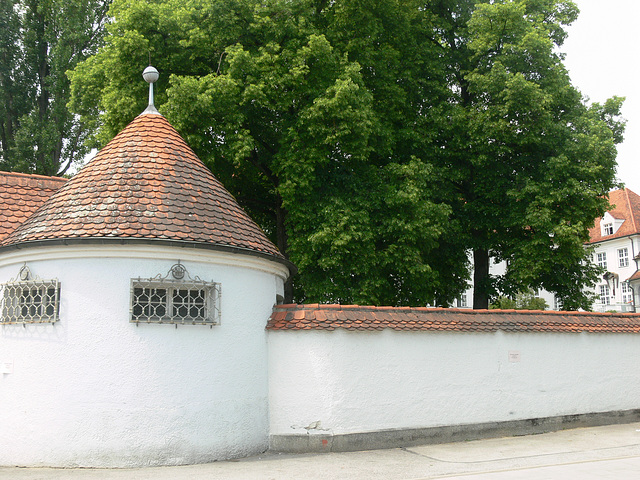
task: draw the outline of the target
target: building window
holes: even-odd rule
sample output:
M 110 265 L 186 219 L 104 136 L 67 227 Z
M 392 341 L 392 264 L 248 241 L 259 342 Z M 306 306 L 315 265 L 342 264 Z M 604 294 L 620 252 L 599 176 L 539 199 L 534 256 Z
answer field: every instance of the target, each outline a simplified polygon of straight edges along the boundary
M 603 305 L 610 305 L 610 299 L 609 286 L 607 285 L 600 285 L 600 303 Z
M 608 224 L 604 224 L 603 227 L 604 235 L 613 235 L 614 231 L 613 224 L 611 223 L 606 223 Z
M 557 311 L 561 311 L 563 307 L 561 298 L 555 295 L 554 296 L 554 310 Z
M 598 266 L 601 267 L 606 270 L 607 268 L 607 263 L 606 252 L 601 252 L 603 253 L 597 253 L 596 257 Z
M 458 301 L 458 307 L 462 308 L 467 307 L 468 307 L 467 301 L 467 297 L 466 293 L 462 293 Z
M 57 279 L 51 280 L 32 279 L 28 268 L 23 266 L 17 279 L 0 285 L 1 294 L 0 298 L 2 303 L 0 324 L 53 323 L 59 321 L 60 284 Z
M 185 279 L 186 269 L 180 264 L 175 264 L 169 272 L 174 278 L 156 276 L 148 279 L 131 279 L 131 292 L 130 323 L 150 323 L 215 325 L 220 323 L 220 305 L 221 293 L 220 284 L 212 282 L 205 282 L 198 278 L 192 279 L 187 275 Z
M 630 304 L 633 303 L 633 292 L 631 288 L 627 282 L 624 282 L 621 284 L 622 302 L 626 304 Z
M 629 260 L 628 249 L 626 248 L 621 248 L 623 249 L 618 249 L 618 253 L 619 267 L 628 267 L 629 265 Z

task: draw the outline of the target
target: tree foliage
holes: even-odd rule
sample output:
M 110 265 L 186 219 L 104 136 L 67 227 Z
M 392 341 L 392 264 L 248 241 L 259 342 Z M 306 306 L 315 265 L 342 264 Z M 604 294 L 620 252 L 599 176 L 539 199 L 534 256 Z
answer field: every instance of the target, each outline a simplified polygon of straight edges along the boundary
M 0 169 L 50 175 L 63 174 L 77 160 L 81 160 L 87 149 L 85 142 L 87 132 L 80 127 L 74 115 L 67 109 L 70 93 L 66 71 L 96 51 L 101 38 L 109 0 L 26 0 L 16 1 L 0 0 Z
M 138 77 L 149 56 L 161 73 L 155 103 L 220 179 L 300 269 L 295 282 L 297 300 L 383 304 L 448 304 L 462 291 L 469 276 L 468 248 L 473 251 L 476 307 L 487 308 L 490 298 L 535 287 L 557 292 L 568 307 L 587 306 L 582 287 L 596 278 L 583 248 L 589 226 L 606 207 L 605 193 L 615 185 L 615 143 L 620 141 L 619 98 L 589 106 L 571 84 L 558 49 L 566 34 L 563 28 L 578 15 L 573 2 L 557 0 L 378 0 L 295 0 L 153 0 L 114 0 L 105 46 L 73 70 L 71 106 L 80 116 L 83 129 L 94 131 L 91 146 L 101 146 L 145 108 L 145 85 Z M 506 275 L 495 279 L 487 273 L 490 257 L 509 262 Z
M 433 48 L 425 39 L 417 46 L 416 35 L 404 37 L 405 28 L 420 29 L 422 20 L 415 5 L 398 2 L 344 2 L 330 6 L 307 2 L 200 1 L 114 2 L 106 48 L 73 71 L 73 106 L 88 124 L 99 128 L 95 141 L 101 145 L 145 107 L 139 72 L 149 50 L 159 70 L 165 74 L 156 103 L 197 152 L 299 268 L 296 297 L 303 300 L 397 304 L 451 301 L 462 289 L 466 275 L 464 252 L 446 252 L 439 242 L 450 214 L 448 205 L 432 201 L 431 167 L 420 144 L 425 139 L 405 118 L 424 118 L 431 106 L 425 99 L 442 94 L 443 86 L 423 74 L 434 67 L 426 61 Z M 409 70 L 403 60 L 412 57 L 423 69 Z M 362 23 L 349 20 L 354 15 L 363 17 Z M 405 77 L 401 83 L 390 80 Z
M 572 86 L 558 49 L 567 35 L 563 28 L 576 18 L 577 10 L 573 2 L 556 0 L 503 0 L 488 2 L 433 1 L 432 7 L 439 11 L 442 52 L 455 52 L 448 57 L 452 91 L 451 107 L 439 140 L 444 154 L 441 172 L 446 196 L 457 200 L 453 212 L 466 236 L 465 244 L 474 252 L 474 308 L 487 308 L 490 299 L 501 293 L 511 295 L 528 287 L 556 292 L 567 308 L 589 308 L 590 300 L 583 290 L 596 279 L 596 271 L 589 261 L 583 245 L 588 239 L 588 229 L 607 207 L 606 193 L 615 186 L 615 143 L 620 142 L 623 125 L 618 119 L 621 99 L 614 98 L 601 105 L 586 106 L 579 92 Z M 508 262 L 507 274 L 498 278 L 490 277 L 488 270 L 490 257 Z

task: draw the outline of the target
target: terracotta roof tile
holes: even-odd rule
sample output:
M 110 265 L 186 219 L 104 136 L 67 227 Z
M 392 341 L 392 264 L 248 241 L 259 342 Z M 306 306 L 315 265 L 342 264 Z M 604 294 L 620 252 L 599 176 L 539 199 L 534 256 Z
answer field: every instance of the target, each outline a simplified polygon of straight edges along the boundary
M 627 281 L 640 280 L 640 270 L 636 270 L 633 275 L 630 276 L 627 280 Z
M 41 206 L 50 196 L 68 181 L 63 178 L 7 172 L 0 172 L 0 242 L 19 226 Z
M 640 196 L 627 188 L 621 190 L 617 190 L 609 192 L 609 203 L 613 208 L 609 211 L 610 215 L 617 219 L 626 220 L 613 235 L 602 236 L 601 225 L 602 218 L 596 219 L 595 226 L 589 230 L 590 239 L 590 243 L 594 243 L 635 234 L 640 234 Z
M 164 117 L 158 114 L 142 114 L 135 119 L 98 153 L 82 170 L 46 201 L 38 211 L 2 241 L 2 246 L 52 239 L 93 238 L 130 238 L 176 240 L 250 250 L 283 259 L 282 255 L 257 225 L 242 209 L 233 197 L 211 173 Z
M 509 332 L 547 332 L 640 333 L 640 313 L 625 314 L 582 312 L 571 312 L 508 310 L 480 310 L 427 308 L 321 305 L 289 305 L 276 305 L 266 327 L 269 330 L 333 330 L 337 328 L 362 331 L 386 329 L 416 331 L 494 332 L 499 330 Z

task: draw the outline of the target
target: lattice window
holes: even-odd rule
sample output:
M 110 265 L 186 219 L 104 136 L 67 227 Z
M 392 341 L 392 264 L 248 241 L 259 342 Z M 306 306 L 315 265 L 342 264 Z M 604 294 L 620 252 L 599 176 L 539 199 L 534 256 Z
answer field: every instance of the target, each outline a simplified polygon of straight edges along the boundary
M 203 281 L 197 277 L 193 279 L 187 275 L 186 269 L 180 264 L 175 264 L 167 275 L 163 277 L 158 276 L 147 279 L 138 278 L 131 280 L 131 298 L 130 321 L 134 323 L 151 323 L 215 325 L 220 323 L 220 309 L 221 291 L 219 283 Z
M 0 285 L 1 294 L 0 298 L 2 303 L 0 324 L 54 323 L 59 320 L 60 283 L 57 279 L 50 280 L 32 279 L 29 269 L 25 265 L 21 269 L 17 279 Z
M 614 231 L 613 225 L 612 223 L 608 223 L 603 225 L 603 229 L 604 233 L 605 236 L 609 235 L 613 235 Z

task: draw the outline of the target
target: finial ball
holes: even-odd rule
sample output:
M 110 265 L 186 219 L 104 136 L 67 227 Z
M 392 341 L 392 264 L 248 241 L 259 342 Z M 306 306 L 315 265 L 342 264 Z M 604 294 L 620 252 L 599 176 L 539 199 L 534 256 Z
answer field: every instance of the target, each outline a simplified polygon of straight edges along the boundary
M 159 77 L 159 73 L 158 72 L 154 67 L 150 66 L 149 66 L 144 70 L 142 75 L 145 81 L 149 83 L 153 83 L 157 81 Z

